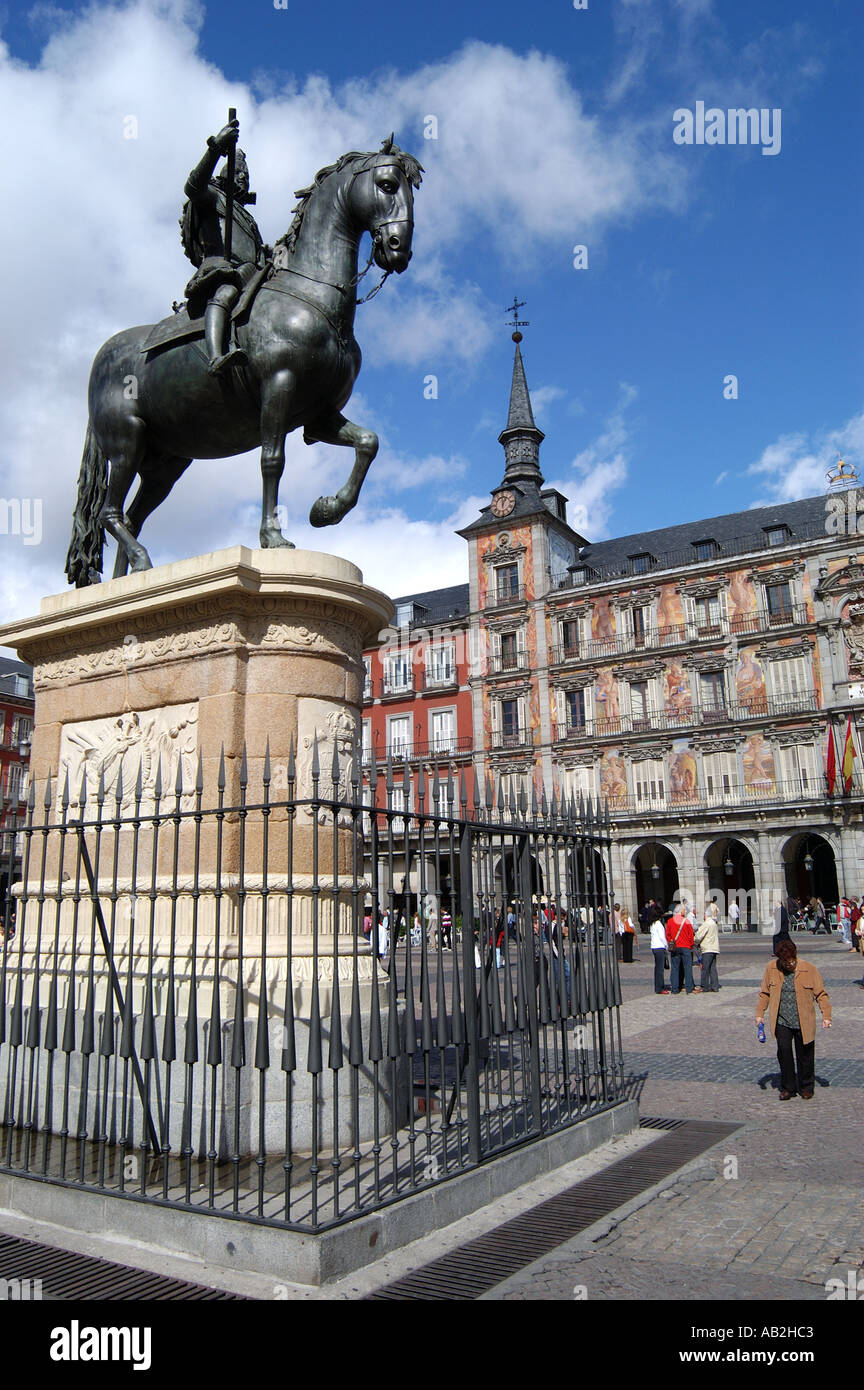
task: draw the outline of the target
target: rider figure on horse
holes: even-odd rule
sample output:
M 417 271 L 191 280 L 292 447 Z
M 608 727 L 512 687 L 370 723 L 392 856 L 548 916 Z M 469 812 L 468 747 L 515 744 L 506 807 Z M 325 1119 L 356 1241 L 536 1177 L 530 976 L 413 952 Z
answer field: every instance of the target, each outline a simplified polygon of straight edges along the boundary
M 215 164 L 237 143 L 239 124 L 235 118 L 215 136 L 208 137 L 206 153 L 189 175 L 184 190 L 187 196 L 180 219 L 182 244 L 186 255 L 197 268 L 185 289 L 189 318 L 205 317 L 205 340 L 212 374 L 219 374 L 229 367 L 246 365 L 247 359 L 242 349 L 230 346 L 230 316 L 243 288 L 265 261 L 265 249 L 257 224 L 245 207 L 256 202 L 256 194 L 250 193 L 248 167 L 242 150 L 236 150 L 230 260 L 225 254 L 226 172 L 214 177 Z

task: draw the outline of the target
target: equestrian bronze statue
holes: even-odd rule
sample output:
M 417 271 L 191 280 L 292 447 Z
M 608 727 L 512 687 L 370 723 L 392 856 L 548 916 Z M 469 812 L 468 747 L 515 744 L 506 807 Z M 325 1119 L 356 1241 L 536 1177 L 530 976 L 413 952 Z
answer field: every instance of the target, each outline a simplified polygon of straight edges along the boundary
M 281 533 L 277 515 L 279 481 L 284 469 L 286 435 L 302 426 L 304 441 L 353 447 L 356 457 L 349 478 L 334 496 L 319 497 L 310 510 L 310 523 L 319 527 L 338 523 L 355 504 L 379 443 L 376 434 L 342 415 L 362 363 L 353 332 L 357 284 L 374 263 L 387 275 L 404 272 L 410 260 L 413 229 L 413 188 L 419 188 L 423 169 L 415 158 L 387 139 L 379 152 L 349 152 L 317 174 L 311 186 L 300 191 L 291 227 L 271 248 L 264 244 L 248 206 L 254 201 L 232 111 L 227 127 L 208 140 L 207 151 L 189 176 L 181 222 L 183 247 L 196 269 L 186 288 L 186 305 L 158 324 L 127 329 L 105 343 L 94 360 L 89 385 L 89 418 L 66 570 L 69 581 L 79 587 L 100 581 L 105 530 L 118 541 L 114 577 L 151 568 L 152 561 L 138 538 L 143 524 L 194 459 L 228 457 L 260 446 L 263 494 L 260 541 L 262 548 L 293 546 Z M 373 237 L 369 264 L 358 274 L 359 245 L 365 230 Z M 141 481 L 127 510 L 126 499 L 136 473 Z M 223 175 L 213 176 L 222 156 L 228 165 Z

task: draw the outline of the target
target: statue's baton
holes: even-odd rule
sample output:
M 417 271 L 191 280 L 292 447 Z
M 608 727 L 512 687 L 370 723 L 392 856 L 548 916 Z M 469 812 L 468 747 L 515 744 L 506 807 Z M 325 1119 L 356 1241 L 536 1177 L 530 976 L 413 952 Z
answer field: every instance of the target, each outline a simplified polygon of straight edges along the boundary
M 227 160 L 225 196 L 225 213 L 224 244 L 225 258 L 230 261 L 232 253 L 234 192 L 235 184 L 236 140 L 230 147 L 226 156 Z M 236 108 L 229 108 L 228 117 L 229 124 L 236 119 Z

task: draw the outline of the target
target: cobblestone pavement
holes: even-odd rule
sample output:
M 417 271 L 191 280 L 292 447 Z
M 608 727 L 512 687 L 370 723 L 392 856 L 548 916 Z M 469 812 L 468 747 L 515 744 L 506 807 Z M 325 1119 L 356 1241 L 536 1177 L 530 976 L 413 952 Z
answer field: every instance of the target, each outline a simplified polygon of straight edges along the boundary
M 833 1028 L 816 1034 L 816 1097 L 779 1103 L 779 1070 L 771 1037 L 763 1047 L 756 1041 L 754 1021 L 758 985 L 770 954 L 770 938 L 721 937 L 719 995 L 654 996 L 651 957 L 643 944 L 641 961 L 620 967 L 623 985 L 622 1029 L 627 1063 L 643 1116 L 726 1120 L 743 1125 L 737 1133 L 669 1181 L 665 1187 L 568 1243 L 485 1296 L 496 1300 L 667 1300 L 826 1300 L 826 1280 L 864 1274 L 864 1203 L 860 1178 L 864 1142 L 864 990 L 859 987 L 864 961 L 835 940 L 798 937 L 799 952 L 818 967 L 832 996 Z

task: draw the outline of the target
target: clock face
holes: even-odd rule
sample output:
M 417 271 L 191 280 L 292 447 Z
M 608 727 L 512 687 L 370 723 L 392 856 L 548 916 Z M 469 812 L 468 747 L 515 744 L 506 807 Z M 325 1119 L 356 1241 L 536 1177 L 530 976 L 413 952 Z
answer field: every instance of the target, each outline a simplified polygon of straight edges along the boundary
M 493 496 L 490 506 L 493 513 L 496 517 L 503 517 L 510 514 L 515 506 L 516 499 L 513 493 L 505 490 L 497 493 Z

